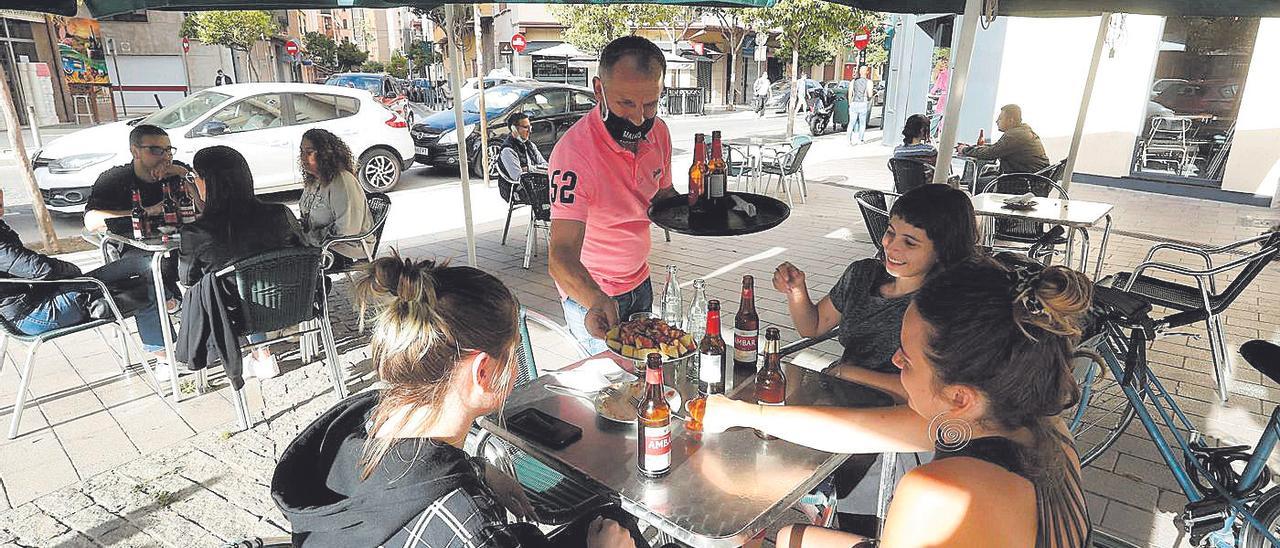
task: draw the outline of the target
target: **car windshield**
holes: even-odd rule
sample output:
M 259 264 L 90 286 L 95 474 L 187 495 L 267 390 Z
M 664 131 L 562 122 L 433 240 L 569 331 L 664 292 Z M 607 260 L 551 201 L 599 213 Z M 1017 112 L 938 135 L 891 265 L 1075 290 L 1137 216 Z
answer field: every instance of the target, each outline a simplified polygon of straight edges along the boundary
M 227 100 L 231 97 L 225 94 L 208 91 L 202 91 L 166 107 L 144 118 L 141 123 L 158 126 L 163 129 L 171 129 L 183 126 L 191 123 Z
M 333 85 L 361 89 L 368 91 L 373 94 L 378 95 L 382 95 L 382 82 L 380 77 L 368 75 L 342 75 L 329 78 L 325 83 L 327 85 Z
M 484 94 L 486 116 L 495 116 L 500 114 L 513 104 L 529 94 L 531 90 L 523 88 L 499 86 L 486 90 Z M 479 113 L 478 94 L 466 100 L 463 105 L 464 112 L 471 113 Z

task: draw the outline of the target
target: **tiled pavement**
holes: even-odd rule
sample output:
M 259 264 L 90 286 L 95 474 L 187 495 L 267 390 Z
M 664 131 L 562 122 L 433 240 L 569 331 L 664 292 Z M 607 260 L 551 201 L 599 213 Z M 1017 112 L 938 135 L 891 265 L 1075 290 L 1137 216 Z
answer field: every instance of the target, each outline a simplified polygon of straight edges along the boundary
M 20 438 L 0 442 L 0 546 L 213 546 L 246 535 L 279 535 L 287 525 L 274 507 L 267 490 L 275 458 L 301 427 L 335 401 L 321 366 L 299 364 L 295 345 L 280 344 L 285 374 L 276 379 L 247 384 L 255 423 L 251 431 L 231 434 L 233 415 L 225 383 L 215 376 L 216 391 L 187 398 L 174 409 L 154 394 L 137 375 L 123 380 L 102 339 L 86 333 L 44 349 L 38 363 Z M 819 139 L 809 159 L 810 194 L 782 227 L 758 235 L 700 240 L 675 234 L 669 244 L 655 230 L 652 265 L 677 264 L 685 286 L 695 277 L 706 278 L 709 297 L 723 299 L 732 312 L 742 274 L 756 275 L 757 303 L 763 323 L 784 327 L 784 341 L 796 338 L 787 326 L 785 301 L 769 287 L 768 277 L 776 264 L 787 259 L 805 270 L 816 298 L 834 283 L 848 261 L 870 255 L 873 250 L 851 197 L 853 187 L 889 188 L 883 148 L 872 145 L 850 151 L 837 136 Z M 1142 430 L 1135 428 L 1084 474 L 1091 513 L 1096 524 L 1141 546 L 1184 546 L 1174 521 L 1184 503 Z M 1103 273 L 1137 265 L 1154 235 L 1216 245 L 1257 233 L 1261 222 L 1280 220 L 1280 211 L 1229 205 L 1077 185 L 1072 197 L 1114 203 L 1116 224 Z M 1157 342 L 1149 356 L 1179 402 L 1208 433 L 1232 443 L 1251 443 L 1280 397 L 1280 388 L 1264 384 L 1258 374 L 1239 362 L 1230 403 L 1216 403 L 1206 341 L 1177 337 Z M 545 246 L 529 271 L 520 268 L 523 226 L 513 226 L 513 244 L 498 245 L 505 209 L 494 192 L 474 186 L 479 264 L 514 288 L 523 304 L 559 319 L 562 315 L 545 265 Z M 1250 338 L 1280 339 L 1280 268 L 1270 266 L 1225 317 L 1231 348 Z M 345 296 L 350 286 L 339 282 L 333 304 L 340 351 L 354 374 L 352 389 L 366 388 L 371 382 L 364 338 L 355 331 L 355 313 Z M 453 228 L 391 242 L 404 256 L 466 258 L 462 229 Z M 11 344 L 0 384 L 0 422 L 7 424 L 16 378 L 13 369 L 26 351 Z M 421 212 L 393 209 L 390 233 L 407 234 L 423 219 Z M 540 367 L 553 368 L 569 360 L 554 353 L 549 335 L 536 334 Z M 458 193 L 457 185 L 440 190 L 442 215 L 453 215 Z M 803 357 L 821 365 L 833 356 L 830 342 Z M 72 258 L 91 263 L 92 253 Z

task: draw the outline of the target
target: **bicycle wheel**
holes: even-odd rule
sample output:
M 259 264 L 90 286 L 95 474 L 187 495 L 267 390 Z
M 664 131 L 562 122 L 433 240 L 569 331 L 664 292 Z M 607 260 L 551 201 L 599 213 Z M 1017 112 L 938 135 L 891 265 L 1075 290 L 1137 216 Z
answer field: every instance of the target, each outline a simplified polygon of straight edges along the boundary
M 1260 523 L 1264 525 L 1273 536 L 1280 536 L 1280 487 L 1273 487 L 1263 494 L 1253 507 L 1254 514 Z M 1261 533 L 1246 525 L 1242 525 L 1243 531 L 1241 532 L 1239 546 L 1246 548 L 1261 548 L 1269 545 Z
M 1100 345 L 1098 351 L 1086 345 L 1078 348 L 1072 358 L 1073 370 L 1081 390 L 1081 398 L 1077 405 L 1067 409 L 1061 414 L 1071 433 L 1079 456 L 1081 467 L 1087 466 L 1095 460 L 1117 440 L 1134 418 L 1135 411 L 1108 366 L 1106 361 L 1115 357 L 1107 345 Z

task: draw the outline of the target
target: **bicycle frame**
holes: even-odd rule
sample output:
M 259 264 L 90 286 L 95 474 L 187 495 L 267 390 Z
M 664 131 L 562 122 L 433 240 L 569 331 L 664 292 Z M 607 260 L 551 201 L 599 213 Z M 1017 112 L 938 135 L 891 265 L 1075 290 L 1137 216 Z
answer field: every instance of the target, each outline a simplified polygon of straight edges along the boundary
M 1142 398 L 1146 397 L 1159 416 L 1161 422 L 1173 437 L 1185 461 L 1194 467 L 1196 473 L 1213 487 L 1213 492 L 1230 507 L 1233 513 L 1263 535 L 1271 544 L 1280 546 L 1280 541 L 1257 519 L 1239 496 L 1218 482 L 1195 456 L 1192 446 L 1200 444 L 1200 434 L 1147 365 L 1146 352 L 1147 335 L 1142 328 L 1133 328 L 1129 336 L 1125 337 L 1122 326 L 1108 320 L 1104 340 L 1110 346 L 1111 353 L 1100 353 L 1143 426 L 1190 503 L 1202 502 L 1208 496 L 1192 481 L 1184 464 L 1180 462 L 1166 436 L 1161 432 L 1151 411 Z M 1273 412 L 1262 435 L 1250 456 L 1240 480 L 1238 491 L 1247 493 L 1254 487 L 1260 478 L 1269 457 L 1280 439 L 1280 406 Z M 1122 365 L 1114 359 L 1122 354 L 1126 357 Z M 1092 381 L 1093 371 L 1086 378 Z M 1183 431 L 1190 433 L 1190 441 Z M 1078 421 L 1082 412 L 1073 420 Z

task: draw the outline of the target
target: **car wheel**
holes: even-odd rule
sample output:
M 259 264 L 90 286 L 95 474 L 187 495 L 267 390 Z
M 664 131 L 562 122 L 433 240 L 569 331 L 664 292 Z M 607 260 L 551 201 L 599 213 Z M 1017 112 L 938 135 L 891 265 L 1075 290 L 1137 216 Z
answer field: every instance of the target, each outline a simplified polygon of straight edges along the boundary
M 402 166 L 400 159 L 392 152 L 385 149 L 377 148 L 368 151 L 360 157 L 359 164 L 357 170 L 357 176 L 364 189 L 368 192 L 385 192 L 393 188 L 400 178 Z

